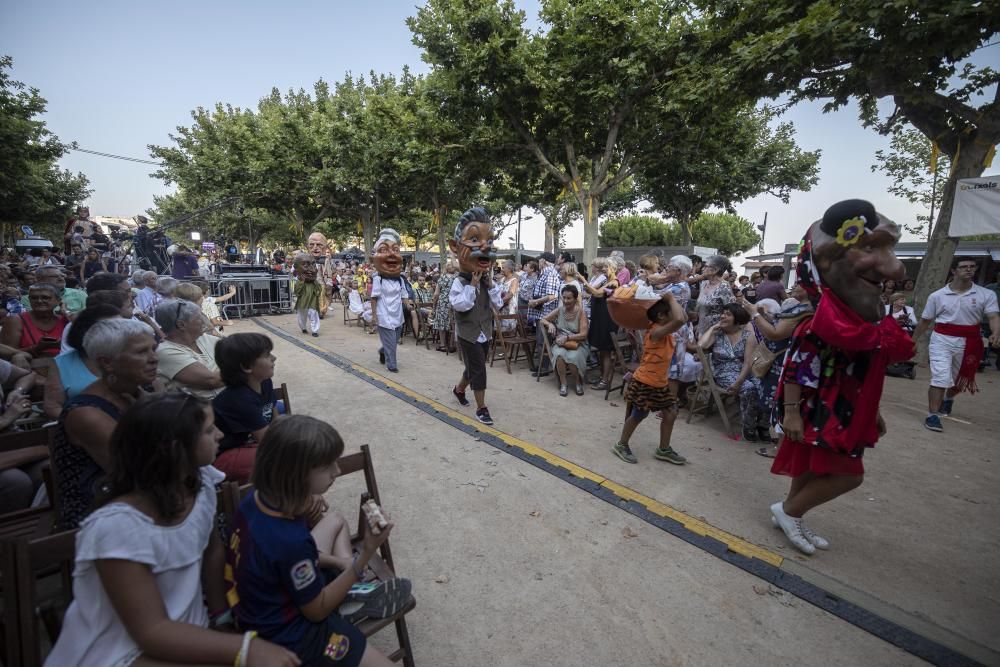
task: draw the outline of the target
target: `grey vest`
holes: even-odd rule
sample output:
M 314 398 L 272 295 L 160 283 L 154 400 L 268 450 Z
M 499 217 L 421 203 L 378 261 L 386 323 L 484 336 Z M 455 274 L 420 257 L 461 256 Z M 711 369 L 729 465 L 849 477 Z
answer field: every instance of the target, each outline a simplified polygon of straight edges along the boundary
M 488 341 L 492 339 L 493 325 L 493 314 L 488 290 L 485 285 L 481 285 L 477 293 L 475 304 L 471 309 L 465 312 L 455 311 L 456 325 L 459 338 L 471 342 L 476 342 L 481 331 Z M 460 273 L 456 280 L 465 286 L 470 284 L 470 277 Z

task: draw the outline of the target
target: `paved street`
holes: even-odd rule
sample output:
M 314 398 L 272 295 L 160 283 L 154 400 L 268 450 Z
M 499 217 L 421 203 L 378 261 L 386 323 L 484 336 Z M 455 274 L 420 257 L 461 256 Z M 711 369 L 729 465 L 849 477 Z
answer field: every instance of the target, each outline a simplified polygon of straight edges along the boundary
M 500 665 L 627 664 L 730 664 L 748 659 L 761 664 L 918 664 L 920 659 L 605 500 L 494 446 L 497 437 L 469 428 L 472 408 L 461 409 L 449 393 L 462 368 L 457 358 L 406 342 L 399 351 L 400 372 L 388 378 L 393 395 L 365 380 L 380 374 L 376 337 L 342 324 L 339 304 L 334 305 L 318 339 L 300 336 L 292 315 L 235 322 L 226 332 L 278 327 L 306 344 L 299 347 L 276 336 L 277 380 L 289 383 L 295 411 L 325 418 L 339 429 L 351 449 L 370 443 L 384 501 L 399 523 L 392 542 L 400 573 L 413 579 L 418 606 L 409 625 L 420 664 L 475 664 L 485 655 Z M 999 664 L 1000 576 L 994 555 L 1000 543 L 996 514 L 998 483 L 995 434 L 1000 426 L 1000 372 L 980 375 L 981 394 L 961 397 L 943 435 L 923 429 L 926 371 L 915 381 L 888 378 L 883 406 L 890 433 L 866 459 L 867 479 L 859 490 L 809 516 L 811 525 L 832 542 L 831 551 L 800 557 L 768 522 L 767 506 L 783 495 L 787 480 L 768 474 L 769 461 L 753 454 L 751 445 L 726 439 L 718 419 L 677 424 L 673 445 L 692 462 L 679 468 L 652 459 L 658 430 L 653 420 L 641 426 L 632 442 L 640 465 L 627 465 L 610 454 L 625 409 L 617 395 L 559 398 L 551 376 L 536 384 L 523 363 L 509 376 L 499 360 L 490 373 L 487 401 L 504 442 L 580 469 L 578 478 L 591 479 L 666 516 L 678 517 L 699 532 L 717 535 L 733 552 L 755 555 L 772 572 L 789 575 L 908 629 L 925 646 L 934 642 L 986 664 Z M 357 489 L 335 487 L 330 498 L 351 513 Z M 323 349 L 357 365 L 347 370 L 316 354 Z

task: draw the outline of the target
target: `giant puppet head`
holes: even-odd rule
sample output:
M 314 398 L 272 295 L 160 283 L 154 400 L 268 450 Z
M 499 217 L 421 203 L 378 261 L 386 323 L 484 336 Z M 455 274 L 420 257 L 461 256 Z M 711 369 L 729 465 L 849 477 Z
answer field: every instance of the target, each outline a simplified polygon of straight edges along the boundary
M 372 260 L 376 269 L 381 276 L 394 278 L 399 276 L 402 270 L 403 262 L 400 252 L 400 235 L 394 229 L 383 229 L 379 233 L 372 250 Z
M 304 282 L 309 283 L 316 282 L 318 270 L 316 264 L 315 258 L 310 254 L 302 252 L 298 252 L 294 257 L 293 263 L 295 272 L 298 278 Z
M 489 271 L 496 258 L 492 226 L 488 213 L 482 207 L 474 207 L 462 214 L 454 230 L 453 237 L 449 242 L 450 249 L 457 257 L 461 271 L 468 273 Z
M 316 261 L 322 260 L 328 253 L 328 242 L 326 237 L 320 232 L 314 232 L 307 238 L 307 245 L 309 252 Z
M 801 243 L 797 266 L 799 283 L 815 302 L 821 289 L 832 291 L 843 303 L 866 321 L 876 323 L 884 317 L 884 306 L 881 300 L 884 280 L 901 280 L 905 275 L 904 266 L 892 251 L 900 236 L 899 227 L 892 221 L 878 214 L 871 203 L 861 200 L 845 200 L 830 207 L 821 219 L 810 227 Z

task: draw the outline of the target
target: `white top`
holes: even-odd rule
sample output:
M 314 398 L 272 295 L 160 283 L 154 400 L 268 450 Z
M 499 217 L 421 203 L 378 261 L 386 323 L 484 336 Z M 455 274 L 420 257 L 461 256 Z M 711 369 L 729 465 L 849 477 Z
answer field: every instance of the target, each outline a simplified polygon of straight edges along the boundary
M 402 298 L 406 298 L 407 294 L 401 277 L 397 280 L 389 279 L 383 280 L 379 274 L 375 274 L 372 281 L 371 299 L 377 299 L 376 312 L 379 327 L 394 329 L 403 325 Z
M 364 305 L 360 294 L 356 289 L 349 292 L 348 300 L 349 304 L 349 310 L 356 315 L 362 313 L 364 310 Z
M 905 322 L 910 326 L 915 327 L 917 326 L 917 320 L 913 308 L 909 306 L 904 305 L 902 312 L 906 315 L 901 325 Z M 888 317 L 892 317 L 899 321 L 900 317 L 899 313 L 893 313 L 891 304 L 887 304 L 885 307 L 885 315 Z
M 216 501 L 215 485 L 224 479 L 225 475 L 211 466 L 201 468 L 202 487 L 189 514 L 179 525 L 159 526 L 148 516 L 126 503 L 111 503 L 95 511 L 83 521 L 77 536 L 73 589 L 74 599 L 67 611 L 61 633 L 45 663 L 46 667 L 123 667 L 132 664 L 141 653 L 114 609 L 102 585 L 96 566 L 97 560 L 120 559 L 148 565 L 154 576 L 168 616 L 173 621 L 208 627 L 208 617 L 203 601 L 201 581 L 202 558 L 215 525 Z
M 921 319 L 933 320 L 937 323 L 961 325 L 966 326 L 980 324 L 985 314 L 999 313 L 997 296 L 993 291 L 975 284 L 968 290 L 964 292 L 954 292 L 949 284 L 929 295 Z
M 167 340 L 161 341 L 156 350 L 158 362 L 157 373 L 164 381 L 168 390 L 175 389 L 182 389 L 206 400 L 212 400 L 222 389 L 197 389 L 185 386 L 174 380 L 176 375 L 189 366 L 195 363 L 200 363 L 212 372 L 218 372 L 214 351 L 219 338 L 203 333 L 196 341 L 197 353 L 190 347 Z
M 458 279 L 454 279 L 449 292 L 450 307 L 459 312 L 466 312 L 474 308 L 479 287 L 464 283 Z M 502 306 L 503 285 L 499 283 L 494 283 L 493 287 L 489 289 L 490 302 L 494 308 L 499 310 Z M 481 330 L 476 342 L 482 343 L 489 340 Z

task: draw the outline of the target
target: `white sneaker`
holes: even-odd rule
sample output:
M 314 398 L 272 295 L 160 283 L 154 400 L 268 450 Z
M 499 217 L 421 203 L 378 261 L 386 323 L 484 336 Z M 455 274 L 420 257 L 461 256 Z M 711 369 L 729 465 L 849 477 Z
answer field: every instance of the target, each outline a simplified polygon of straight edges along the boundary
M 823 550 L 828 550 L 830 545 L 829 541 L 813 532 L 804 522 L 800 522 L 800 527 L 803 534 L 809 542 L 810 542 L 817 548 Z M 777 518 L 772 514 L 771 520 L 775 528 L 780 528 Z
M 791 517 L 786 514 L 783 509 L 783 503 L 779 501 L 770 506 L 770 508 L 773 518 L 789 540 L 794 546 L 802 552 L 808 555 L 812 555 L 815 551 L 815 547 L 804 535 L 802 529 L 802 519 Z

